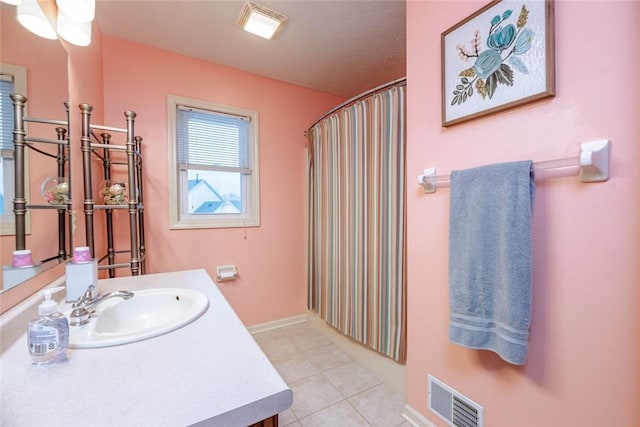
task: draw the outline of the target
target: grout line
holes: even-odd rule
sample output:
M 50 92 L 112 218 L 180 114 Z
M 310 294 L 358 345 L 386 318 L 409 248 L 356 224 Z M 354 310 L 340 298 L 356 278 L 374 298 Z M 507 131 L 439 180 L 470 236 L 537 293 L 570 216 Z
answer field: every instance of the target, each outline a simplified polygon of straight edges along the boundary
M 346 353 L 365 367 L 384 383 L 401 394 L 406 401 L 406 372 L 405 365 L 401 365 L 386 357 L 379 354 L 338 331 L 330 326 L 318 316 L 311 312 L 307 312 L 307 323 L 314 329 L 324 335 Z
M 346 399 L 348 402 L 354 409 L 365 421 L 369 426 L 373 426 L 373 425 L 365 414 L 358 410 L 358 408 L 348 399 Z
M 362 418 L 369 427 L 373 427 L 373 426 L 370 422 L 367 417 L 364 416 L 352 403 L 347 400 L 349 399 L 344 399 L 337 402 L 335 402 L 324 408 L 318 410 L 309 414 L 302 418 L 303 419 L 309 418 L 310 417 L 320 412 L 330 408 L 343 402 L 345 402 L 351 406 Z M 298 422 L 302 424 L 301 419 L 297 418 Z
M 331 339 L 326 343 L 309 348 L 303 349 L 296 344 L 292 337 L 299 336 L 309 336 L 306 332 L 298 334 L 288 334 L 284 332 L 283 337 L 287 339 L 297 350 L 309 364 L 318 370 L 318 372 L 292 381 L 294 383 L 307 379 L 314 376 L 321 375 L 338 393 L 343 399 L 332 403 L 300 418 L 291 407 L 290 410 L 295 420 L 285 426 L 291 425 L 296 422 L 302 424 L 301 420 L 316 414 L 342 402 L 346 402 L 364 419 L 368 426 L 373 426 L 372 422 L 353 404 L 352 399 L 377 387 L 384 386 L 393 390 L 395 389 L 365 363 L 353 354 Z M 376 377 L 379 382 L 364 389 L 350 396 L 346 396 L 324 373 L 328 372 L 354 362 L 357 363 L 364 369 Z M 331 345 L 348 356 L 350 360 L 344 362 L 326 369 L 320 369 L 316 363 L 309 359 L 308 355 L 319 349 L 330 346 Z M 273 322 L 266 326 L 262 325 L 257 325 L 256 330 L 252 333 L 257 333 L 277 329 L 293 326 L 304 322 L 311 328 L 307 331 L 311 334 L 318 333 L 326 337 L 324 331 L 320 331 L 311 323 L 303 321 L 298 321 L 299 317 L 294 318 L 284 319 L 282 322 Z M 405 418 L 403 413 L 400 413 L 400 419 Z M 403 419 L 397 426 L 401 425 L 405 421 Z M 279 323 L 282 326 L 272 326 Z M 291 387 L 287 381 L 287 386 Z M 400 395 L 405 399 L 401 392 Z M 290 322 L 294 319 L 294 323 Z M 293 331 L 289 328 L 289 332 Z

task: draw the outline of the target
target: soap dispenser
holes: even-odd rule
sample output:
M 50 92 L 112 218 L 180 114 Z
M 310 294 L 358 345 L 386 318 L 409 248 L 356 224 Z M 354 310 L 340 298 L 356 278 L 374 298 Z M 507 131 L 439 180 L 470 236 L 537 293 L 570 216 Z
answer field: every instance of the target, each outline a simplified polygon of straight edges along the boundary
M 40 295 L 44 295 L 45 300 L 39 305 L 38 310 L 39 317 L 29 322 L 27 335 L 28 343 L 28 348 L 32 359 L 32 363 L 38 365 L 63 362 L 67 360 L 67 350 L 69 335 L 69 326 L 67 318 L 62 313 L 58 311 L 56 301 L 51 299 L 51 294 L 64 289 L 64 286 L 45 289 L 40 291 Z

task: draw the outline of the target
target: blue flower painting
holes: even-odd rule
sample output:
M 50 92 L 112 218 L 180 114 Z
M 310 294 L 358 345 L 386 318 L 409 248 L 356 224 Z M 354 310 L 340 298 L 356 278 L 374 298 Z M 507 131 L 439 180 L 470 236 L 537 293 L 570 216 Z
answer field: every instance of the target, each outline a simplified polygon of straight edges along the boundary
M 467 63 L 472 61 L 473 65 L 464 69 L 458 74 L 460 78 L 453 91 L 450 106 L 459 105 L 465 102 L 476 93 L 484 99 L 492 99 L 497 90 L 502 86 L 512 87 L 516 81 L 515 73 L 529 74 L 529 70 L 526 64 L 526 55 L 530 48 L 535 35 L 534 31 L 526 27 L 529 13 L 527 6 L 523 5 L 516 20 L 511 9 L 504 10 L 501 15 L 495 15 L 489 23 L 488 34 L 484 48 L 480 31 L 476 29 L 470 42 L 470 46 L 457 45 L 456 50 L 460 59 Z

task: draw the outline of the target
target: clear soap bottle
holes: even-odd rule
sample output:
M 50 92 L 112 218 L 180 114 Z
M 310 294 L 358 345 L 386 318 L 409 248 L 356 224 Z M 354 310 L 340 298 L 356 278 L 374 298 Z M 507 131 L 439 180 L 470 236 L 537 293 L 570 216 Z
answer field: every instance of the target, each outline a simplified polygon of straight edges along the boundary
M 69 335 L 69 326 L 67 318 L 57 308 L 57 303 L 51 299 L 51 294 L 64 289 L 64 287 L 55 287 L 39 292 L 46 298 L 38 307 L 39 317 L 29 322 L 27 335 L 28 347 L 31 357 L 32 363 L 38 365 L 63 362 L 67 360 L 67 350 Z

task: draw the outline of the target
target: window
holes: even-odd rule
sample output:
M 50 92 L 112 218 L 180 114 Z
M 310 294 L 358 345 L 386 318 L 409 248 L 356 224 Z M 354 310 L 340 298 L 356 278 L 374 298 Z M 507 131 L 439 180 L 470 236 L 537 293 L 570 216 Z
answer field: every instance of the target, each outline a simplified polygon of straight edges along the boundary
M 258 145 L 258 112 L 170 95 L 168 99 L 169 110 L 170 212 L 171 229 L 197 228 L 247 227 L 260 225 L 259 202 Z
M 15 223 L 13 211 L 14 181 L 13 131 L 14 127 L 13 114 L 13 105 L 9 95 L 13 93 L 27 94 L 26 86 L 27 78 L 27 68 L 8 64 L 0 64 L 0 235 L 15 235 Z M 25 184 L 26 182 L 25 194 L 28 200 L 28 171 L 25 162 Z M 26 232 L 30 233 L 30 222 L 29 217 L 27 213 L 26 222 Z M 25 151 L 25 161 L 28 155 Z

